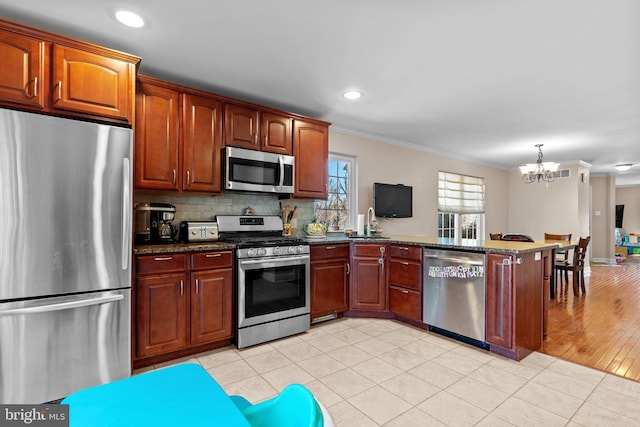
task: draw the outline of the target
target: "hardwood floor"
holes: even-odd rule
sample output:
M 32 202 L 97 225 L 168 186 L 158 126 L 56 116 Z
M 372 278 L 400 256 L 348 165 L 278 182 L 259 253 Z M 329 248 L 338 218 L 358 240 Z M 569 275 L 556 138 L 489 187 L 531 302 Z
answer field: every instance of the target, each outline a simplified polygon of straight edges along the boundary
M 553 356 L 640 382 L 640 259 L 635 258 L 619 266 L 591 265 L 591 275 L 586 280 L 586 293 L 575 297 L 571 285 L 571 274 L 569 278 L 570 284 L 561 291 L 559 287 L 555 300 L 551 300 L 549 306 L 549 322 L 548 337 L 539 351 Z

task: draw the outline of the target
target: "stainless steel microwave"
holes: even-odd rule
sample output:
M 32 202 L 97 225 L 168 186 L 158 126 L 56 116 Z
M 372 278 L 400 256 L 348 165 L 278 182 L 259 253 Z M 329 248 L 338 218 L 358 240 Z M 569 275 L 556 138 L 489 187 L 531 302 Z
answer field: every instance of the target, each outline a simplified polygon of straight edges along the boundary
M 233 147 L 225 147 L 225 190 L 233 190 L 278 193 L 294 193 L 294 157 L 290 156 Z

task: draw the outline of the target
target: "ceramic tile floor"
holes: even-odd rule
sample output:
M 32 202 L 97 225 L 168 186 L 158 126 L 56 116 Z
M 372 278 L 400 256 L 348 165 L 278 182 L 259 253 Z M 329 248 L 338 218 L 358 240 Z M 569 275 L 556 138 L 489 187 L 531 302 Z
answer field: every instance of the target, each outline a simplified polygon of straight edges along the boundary
M 240 350 L 228 347 L 136 371 L 141 372 L 187 361 L 200 363 L 229 394 L 240 394 L 253 403 L 275 396 L 289 383 L 303 383 L 329 411 L 337 427 L 382 426 L 623 426 L 640 425 L 640 383 L 564 361 L 539 353 L 533 353 L 520 362 L 512 361 L 443 337 L 390 320 L 372 319 L 340 319 L 316 325 L 307 333 Z

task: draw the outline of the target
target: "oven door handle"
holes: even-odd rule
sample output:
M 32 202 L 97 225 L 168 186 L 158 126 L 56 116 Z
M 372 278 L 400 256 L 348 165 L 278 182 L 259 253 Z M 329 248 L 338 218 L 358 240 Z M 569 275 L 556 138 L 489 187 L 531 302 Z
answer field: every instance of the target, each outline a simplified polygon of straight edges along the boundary
M 285 257 L 262 259 L 239 260 L 239 264 L 242 266 L 247 265 L 259 265 L 265 268 L 275 267 L 285 265 L 293 265 L 300 264 L 304 263 L 310 259 L 308 255 L 303 256 Z

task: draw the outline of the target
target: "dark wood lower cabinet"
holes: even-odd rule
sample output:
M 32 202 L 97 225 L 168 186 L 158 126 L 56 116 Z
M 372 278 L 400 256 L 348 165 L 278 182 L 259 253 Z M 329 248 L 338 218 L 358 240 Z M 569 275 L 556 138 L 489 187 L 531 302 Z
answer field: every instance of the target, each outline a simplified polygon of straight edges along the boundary
M 330 244 L 328 245 L 315 245 L 311 246 L 310 260 L 311 318 L 312 320 L 323 316 L 340 313 L 348 310 L 348 291 L 350 270 L 349 259 L 349 244 Z
M 178 350 L 187 345 L 187 295 L 185 295 L 185 287 L 187 283 L 186 273 L 182 272 L 155 276 L 139 277 L 136 284 L 137 298 L 137 314 L 136 319 L 137 333 L 136 357 L 147 357 Z
M 420 321 L 422 320 L 422 294 L 419 292 L 400 287 L 393 286 L 389 286 L 389 309 L 391 312 L 404 318 Z
M 388 277 L 389 291 L 389 310 L 403 320 L 412 320 L 418 323 L 422 322 L 422 255 L 423 257 L 422 247 L 417 246 L 393 244 L 389 246 L 389 272 Z
M 513 321 L 513 298 L 514 268 L 515 257 L 510 255 L 488 253 L 486 257 L 486 264 L 485 268 L 486 274 L 486 340 L 490 345 L 494 345 L 509 351 L 513 351 L 514 336 Z
M 548 298 L 548 275 L 545 271 L 546 263 L 550 256 L 550 250 L 517 254 L 487 253 L 486 258 L 486 342 L 490 344 L 491 351 L 513 359 L 519 360 L 541 347 L 544 336 L 545 298 Z
M 366 244 L 354 243 L 352 249 L 352 273 L 350 295 L 350 308 L 354 310 L 387 311 L 387 288 L 386 284 L 387 270 L 387 245 L 373 244 Z
M 230 338 L 233 333 L 233 276 L 231 267 L 217 270 L 192 272 L 191 285 L 191 344 L 201 344 Z
M 137 275 L 135 289 L 134 368 L 135 368 L 228 344 L 233 334 L 233 253 L 229 251 L 213 251 L 207 252 L 136 256 Z

